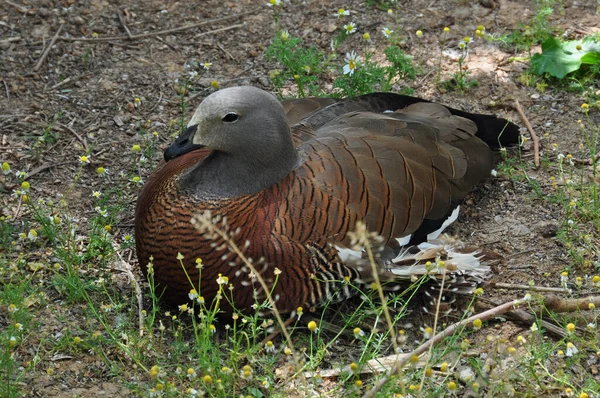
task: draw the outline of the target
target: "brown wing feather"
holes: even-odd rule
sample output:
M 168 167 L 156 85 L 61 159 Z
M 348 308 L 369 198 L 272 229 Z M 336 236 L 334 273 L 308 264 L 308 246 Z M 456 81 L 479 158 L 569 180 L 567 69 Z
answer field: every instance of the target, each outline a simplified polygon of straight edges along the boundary
M 337 118 L 314 131 L 315 138 L 300 148 L 308 154 L 303 165 L 292 173 L 294 177 L 313 187 L 313 200 L 298 209 L 299 219 L 312 217 L 323 203 L 329 204 L 338 200 L 345 209 L 341 211 L 335 205 L 336 213 L 353 214 L 355 219 L 364 219 L 369 229 L 380 233 L 387 239 L 408 235 L 416 230 L 425 218 L 434 219 L 445 217 L 451 209 L 452 202 L 462 198 L 473 185 L 490 173 L 493 159 L 488 146 L 475 136 L 477 126 L 469 120 L 452 114 L 443 106 L 428 103 L 412 105 L 396 113 L 380 114 L 353 112 Z M 333 215 L 323 214 L 315 225 L 308 225 L 301 235 L 292 238 L 314 239 L 319 235 L 345 243 L 347 233 L 355 225 L 346 225 L 344 229 L 331 220 Z
M 313 113 L 322 109 L 329 105 L 337 102 L 338 100 L 331 98 L 303 98 L 301 99 L 293 99 L 282 101 L 282 104 L 288 120 L 289 125 L 293 126 Z

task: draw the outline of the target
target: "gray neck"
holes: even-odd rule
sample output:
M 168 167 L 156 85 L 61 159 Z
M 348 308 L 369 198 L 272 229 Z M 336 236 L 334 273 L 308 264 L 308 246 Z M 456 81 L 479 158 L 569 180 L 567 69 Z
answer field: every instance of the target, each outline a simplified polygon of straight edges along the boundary
M 295 150 L 280 155 L 272 154 L 268 157 L 245 157 L 235 156 L 219 151 L 214 151 L 206 158 L 196 165 L 184 172 L 180 178 L 181 187 L 192 192 L 197 196 L 204 199 L 217 199 L 232 198 L 252 194 L 264 190 L 280 181 L 294 169 L 298 166 L 299 158 Z

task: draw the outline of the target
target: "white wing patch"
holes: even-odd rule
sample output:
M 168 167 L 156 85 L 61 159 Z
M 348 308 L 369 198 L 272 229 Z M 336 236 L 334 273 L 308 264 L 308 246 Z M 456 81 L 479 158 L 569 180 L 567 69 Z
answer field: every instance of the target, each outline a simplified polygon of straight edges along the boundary
M 418 252 L 407 248 L 401 251 L 399 255 L 388 265 L 387 270 L 397 277 L 411 278 L 426 275 L 432 276 L 446 274 L 450 277 L 449 281 L 453 286 L 454 291 L 461 293 L 471 293 L 477 286 L 491 275 L 491 267 L 481 262 L 482 254 L 477 250 L 466 252 L 458 251 L 464 249 L 464 244 L 444 234 L 437 239 L 422 243 L 417 246 Z M 445 265 L 440 268 L 437 264 L 437 260 L 444 260 Z M 428 267 L 425 261 L 433 263 Z
M 399 244 L 401 247 L 406 246 L 409 244 L 411 237 L 412 239 L 412 234 L 409 234 L 409 235 L 399 238 L 395 238 L 395 239 Z
M 437 230 L 432 232 L 427 235 L 427 240 L 429 241 L 437 239 L 445 229 L 457 219 L 459 215 L 460 207 L 461 206 L 457 206 L 453 211 L 449 217 L 444 221 L 441 227 Z

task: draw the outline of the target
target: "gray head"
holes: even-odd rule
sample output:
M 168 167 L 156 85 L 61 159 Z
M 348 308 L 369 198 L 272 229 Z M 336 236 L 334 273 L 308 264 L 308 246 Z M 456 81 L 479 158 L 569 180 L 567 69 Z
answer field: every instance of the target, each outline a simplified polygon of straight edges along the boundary
M 188 128 L 197 124 L 197 130 L 193 140 L 193 144 L 206 146 L 212 149 L 230 153 L 251 154 L 255 156 L 264 151 L 265 147 L 269 147 L 269 151 L 275 150 L 280 146 L 287 148 L 291 141 L 290 132 L 282 105 L 274 96 L 262 90 L 249 86 L 242 86 L 220 90 L 207 97 L 198 107 L 188 124 Z
M 220 90 L 210 95 L 200 104 L 189 122 L 186 130 L 164 154 L 167 160 L 199 147 L 213 149 L 212 155 L 189 172 L 189 185 L 202 185 L 204 191 L 209 186 L 224 186 L 224 190 L 217 190 L 228 195 L 235 193 L 253 193 L 277 182 L 291 171 L 297 164 L 297 156 L 283 107 L 274 96 L 262 90 L 247 85 Z M 234 184 L 242 184 L 234 189 Z

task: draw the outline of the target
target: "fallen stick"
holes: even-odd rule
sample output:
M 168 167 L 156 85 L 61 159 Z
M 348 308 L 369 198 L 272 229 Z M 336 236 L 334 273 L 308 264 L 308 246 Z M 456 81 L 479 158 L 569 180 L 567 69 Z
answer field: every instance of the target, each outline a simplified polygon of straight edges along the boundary
M 590 304 L 593 304 L 592 308 L 600 306 L 600 296 L 589 296 L 584 298 L 564 299 L 554 296 L 550 297 L 544 297 L 543 305 L 545 309 L 557 312 L 573 312 L 583 310 L 590 310 Z
M 82 78 L 82 77 L 86 77 L 92 75 L 92 73 L 85 73 L 80 75 L 72 77 L 69 77 L 56 84 L 51 87 L 43 89 L 45 90 L 43 91 L 50 91 L 61 87 L 67 84 L 72 83 Z
M 363 396 L 363 398 L 372 398 L 387 382 L 391 376 L 396 374 L 409 362 L 412 357 L 420 355 L 428 351 L 430 347 L 438 344 L 446 337 L 452 335 L 456 330 L 469 324 L 478 318 L 482 321 L 486 321 L 528 302 L 522 299 L 517 299 L 493 308 L 482 313 L 476 314 L 468 318 L 453 324 L 441 332 L 437 334 L 418 347 L 408 355 L 404 355 L 396 361 L 390 372 L 384 376 L 368 391 Z
M 63 165 L 72 163 L 72 161 L 65 161 L 63 162 L 47 163 L 40 166 L 36 168 L 29 172 L 28 173 L 27 177 L 28 179 L 41 172 L 51 168 Z
M 369 374 L 380 373 L 384 371 L 388 371 L 395 362 L 399 360 L 410 360 L 411 354 L 396 354 L 375 358 L 370 360 L 360 369 L 359 374 Z M 505 313 L 507 318 L 519 322 L 532 324 L 538 320 L 535 315 L 531 314 L 524 310 L 514 309 Z M 319 371 L 318 375 L 324 378 L 332 377 L 336 377 L 343 373 L 354 373 L 349 364 L 341 368 L 326 369 Z M 541 326 L 549 332 L 562 339 L 567 336 L 566 330 L 545 320 L 541 320 Z M 421 357 L 419 361 L 415 366 L 422 367 L 428 362 Z M 305 377 L 310 378 L 314 376 L 314 372 L 305 372 Z M 479 310 L 489 310 L 490 306 L 485 306 L 485 309 L 481 308 Z
M 600 154 L 596 154 L 596 156 L 592 158 L 588 159 L 582 159 L 572 158 L 572 161 L 577 164 L 588 165 L 592 165 L 596 163 L 600 160 Z
M 75 136 L 80 143 L 81 143 L 83 147 L 87 152 L 88 148 L 87 143 L 85 139 L 75 132 L 73 128 L 68 125 L 64 125 L 59 123 L 55 123 L 52 127 L 52 129 L 61 132 L 65 129 Z
M 17 37 L 10 37 L 6 39 L 0 40 L 0 46 L 3 46 L 10 43 L 20 41 L 22 38 L 19 36 L 15 36 Z
M 58 38 L 60 33 L 62 30 L 65 24 L 61 24 L 52 39 L 45 51 L 43 53 L 33 69 L 34 71 L 38 71 L 40 68 L 42 64 L 48 55 L 52 47 Z
M 235 59 L 232 54 L 225 49 L 220 43 L 217 43 L 217 46 L 228 56 L 230 60 L 234 60 Z
M 403 354 L 394 354 L 383 357 L 374 358 L 366 362 L 356 374 L 369 374 L 380 373 L 389 370 L 394 363 L 400 359 L 404 359 L 404 357 L 408 357 L 410 360 L 410 354 L 405 353 Z M 351 374 L 356 372 L 351 369 L 350 365 L 345 366 L 340 368 L 327 369 L 318 371 L 318 373 L 314 371 L 308 371 L 304 372 L 305 378 L 312 378 L 317 375 L 323 378 L 337 377 L 343 373 Z M 422 360 L 416 365 L 421 367 L 426 364 L 426 360 Z
M 567 336 L 566 329 L 560 327 L 544 319 L 541 319 L 535 315 L 525 310 L 519 309 L 514 309 L 505 313 L 506 318 L 516 322 L 525 323 L 529 326 L 537 322 L 541 322 L 541 327 L 545 329 L 550 333 L 560 338 L 563 338 Z M 497 306 L 497 303 L 486 303 L 478 302 L 475 307 L 479 311 L 484 311 L 490 309 L 491 306 Z
M 127 25 L 126 24 L 125 18 L 122 14 L 122 12 L 119 8 L 117 11 L 117 13 L 118 17 L 121 24 L 126 32 L 129 39 L 133 38 L 132 37 L 132 35 Z
M 15 8 L 18 12 L 29 15 L 32 15 L 36 13 L 36 10 L 34 9 L 29 9 L 20 5 L 13 3 L 7 0 L 5 0 L 5 3 Z
M 501 283 L 491 283 L 486 286 L 493 288 L 497 288 L 513 290 L 525 290 L 545 292 L 564 293 L 569 293 L 570 291 L 569 289 L 559 288 L 554 287 L 534 286 L 514 284 L 505 283 Z
M 444 338 L 451 335 L 458 329 L 471 323 L 476 319 L 486 321 L 506 312 L 520 320 L 531 321 L 537 318 L 518 309 L 518 307 L 531 302 L 530 300 L 522 299 L 517 299 L 490 309 L 453 324 L 418 347 L 411 353 L 398 359 L 388 374 L 383 377 L 375 384 L 373 388 L 363 395 L 363 398 L 370 398 L 374 397 L 377 391 L 381 389 L 391 376 L 399 372 L 407 363 L 412 357 L 421 355 L 430 349 L 429 348 L 440 343 Z M 600 303 L 600 296 L 590 296 L 585 298 L 571 299 L 563 299 L 556 297 L 549 297 L 541 296 L 541 302 L 538 309 L 531 309 L 537 313 L 540 309 L 558 312 L 572 312 L 590 309 L 590 303 L 595 304 L 591 307 L 597 307 Z M 557 326 L 548 326 L 552 324 L 543 324 L 546 328 L 559 335 L 563 335 Z
M 2 82 L 4 86 L 6 94 L 7 100 L 10 101 L 10 91 L 7 84 L 5 80 L 3 78 Z
M 104 42 L 118 40 L 134 40 L 157 36 L 166 34 L 175 33 L 203 26 L 208 24 L 221 22 L 226 20 L 239 18 L 247 14 L 236 14 L 236 15 L 210 20 L 187 26 L 169 29 L 160 31 L 127 36 L 113 36 L 109 37 L 87 38 L 59 37 L 58 39 L 64 41 L 69 41 L 73 42 L 77 41 L 84 42 Z M 239 25 L 234 25 L 224 28 L 218 29 L 200 34 L 203 35 L 238 28 L 245 24 L 237 24 Z
M 534 131 L 525 114 L 518 100 L 515 98 L 514 103 L 515 107 L 519 114 L 523 122 L 526 126 L 530 134 L 533 143 L 534 155 L 534 165 L 539 168 L 540 163 L 540 159 L 539 155 L 540 149 L 539 139 L 537 135 Z

